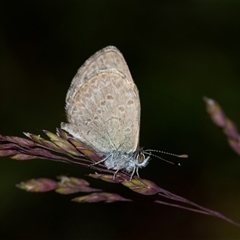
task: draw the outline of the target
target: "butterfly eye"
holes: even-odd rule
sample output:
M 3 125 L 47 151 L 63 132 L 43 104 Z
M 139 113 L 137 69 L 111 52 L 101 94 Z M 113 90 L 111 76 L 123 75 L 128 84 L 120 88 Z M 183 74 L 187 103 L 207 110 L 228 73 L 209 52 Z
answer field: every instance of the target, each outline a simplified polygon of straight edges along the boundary
M 137 155 L 137 159 L 139 164 L 143 163 L 145 159 L 145 155 L 142 153 L 140 153 Z

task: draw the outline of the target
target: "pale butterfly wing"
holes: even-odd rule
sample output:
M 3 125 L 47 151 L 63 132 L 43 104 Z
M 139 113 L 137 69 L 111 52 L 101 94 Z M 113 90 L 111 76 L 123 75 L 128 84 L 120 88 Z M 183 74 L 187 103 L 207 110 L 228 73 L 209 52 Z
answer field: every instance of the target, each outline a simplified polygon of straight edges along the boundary
M 109 154 L 113 151 L 128 153 L 136 151 L 139 139 L 140 115 L 140 102 L 137 88 L 134 83 L 127 65 L 122 55 L 118 49 L 112 46 L 109 46 L 99 51 L 89 58 L 78 71 L 73 79 L 66 98 L 66 110 L 67 118 L 69 123 L 62 123 L 61 128 L 71 134 L 71 135 L 95 150 L 96 152 Z

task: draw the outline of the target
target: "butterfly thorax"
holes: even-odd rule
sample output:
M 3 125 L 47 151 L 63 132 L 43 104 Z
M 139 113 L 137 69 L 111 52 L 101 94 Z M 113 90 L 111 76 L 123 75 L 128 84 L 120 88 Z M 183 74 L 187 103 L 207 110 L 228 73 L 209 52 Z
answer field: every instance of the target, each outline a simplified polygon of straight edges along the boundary
M 137 168 L 141 168 L 146 166 L 149 160 L 149 157 L 145 157 L 145 156 L 142 151 L 143 150 L 137 150 L 134 152 L 127 153 L 125 152 L 115 151 L 107 155 L 104 162 L 105 166 L 109 169 L 112 169 L 117 171 L 122 170 L 122 169 L 127 171 L 133 173 L 139 169 Z

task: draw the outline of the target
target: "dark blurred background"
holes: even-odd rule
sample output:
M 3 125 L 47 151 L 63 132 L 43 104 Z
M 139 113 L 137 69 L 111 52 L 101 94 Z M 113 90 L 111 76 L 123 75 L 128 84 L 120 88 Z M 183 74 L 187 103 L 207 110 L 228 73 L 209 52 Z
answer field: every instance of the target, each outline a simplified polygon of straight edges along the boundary
M 88 57 L 98 50 L 108 45 L 116 45 L 125 57 L 140 93 L 142 109 L 141 122 L 141 146 L 177 153 L 187 153 L 191 157 L 181 161 L 181 168 L 153 159 L 147 167 L 140 171 L 141 177 L 152 180 L 162 187 L 206 207 L 220 212 L 240 223 L 240 157 L 231 150 L 222 132 L 215 127 L 205 112 L 203 96 L 211 97 L 219 102 L 229 117 L 240 127 L 240 72 L 239 68 L 240 56 L 240 3 L 196 1 L 169 2 L 125 1 L 6 1 L 0 4 L 0 133 L 4 135 L 23 136 L 22 132 L 29 132 L 43 136 L 42 129 L 53 131 L 65 120 L 65 96 L 71 81 L 77 70 Z M 55 178 L 59 174 L 82 177 L 91 170 L 65 164 L 36 160 L 20 162 L 5 157 L 0 162 L 0 239 L 240 239 L 240 229 L 224 221 L 211 217 L 161 205 L 141 203 L 85 204 L 70 203 L 71 196 L 62 196 L 55 193 L 45 193 L 41 194 L 27 193 L 16 188 L 15 184 L 27 179 L 41 177 Z M 110 188 L 121 187 L 109 184 L 100 183 Z M 95 187 L 99 186 L 99 181 L 92 181 Z M 127 194 L 131 192 L 124 188 Z

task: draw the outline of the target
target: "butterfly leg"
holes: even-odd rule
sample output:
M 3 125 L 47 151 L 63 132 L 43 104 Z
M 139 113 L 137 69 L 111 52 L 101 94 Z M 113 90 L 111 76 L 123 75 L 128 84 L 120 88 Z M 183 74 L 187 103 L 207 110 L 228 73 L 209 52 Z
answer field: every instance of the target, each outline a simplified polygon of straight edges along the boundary
M 115 180 L 116 176 L 120 169 L 117 169 L 114 174 L 113 176 L 113 180 Z
M 104 162 L 110 157 L 112 156 L 110 155 L 101 160 L 89 165 L 90 166 L 98 165 L 99 164 Z
M 135 171 L 137 172 L 137 176 L 138 174 L 138 167 L 137 169 L 135 165 L 130 178 L 129 181 L 131 181 L 134 175 Z
M 139 178 L 140 178 L 139 173 L 139 167 L 136 167 L 136 173 Z

